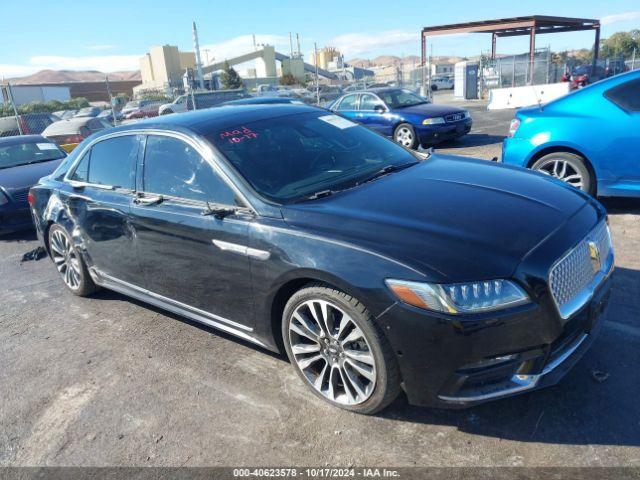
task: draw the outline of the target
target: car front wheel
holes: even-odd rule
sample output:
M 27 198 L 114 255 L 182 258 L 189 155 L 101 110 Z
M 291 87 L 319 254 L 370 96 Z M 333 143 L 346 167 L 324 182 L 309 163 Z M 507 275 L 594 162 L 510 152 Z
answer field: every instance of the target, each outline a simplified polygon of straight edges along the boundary
M 545 155 L 532 165 L 532 169 L 559 179 L 573 186 L 590 194 L 595 194 L 595 183 L 585 162 L 581 156 L 567 152 L 556 152 Z
M 400 390 L 399 370 L 392 349 L 366 309 L 358 300 L 325 284 L 314 284 L 295 293 L 288 302 L 284 310 L 282 327 L 285 346 L 289 358 L 299 376 L 315 395 L 335 406 L 362 414 L 372 414 L 383 409 L 396 398 Z
M 413 149 L 417 149 L 418 141 L 417 136 L 414 129 L 410 124 L 406 123 L 402 123 L 396 127 L 393 138 L 395 142 L 405 147 Z

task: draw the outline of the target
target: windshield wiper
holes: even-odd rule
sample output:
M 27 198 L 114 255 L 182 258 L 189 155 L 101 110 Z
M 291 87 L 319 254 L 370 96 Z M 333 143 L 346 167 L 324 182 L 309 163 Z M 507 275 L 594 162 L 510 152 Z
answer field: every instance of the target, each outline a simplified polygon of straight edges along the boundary
M 367 178 L 359 183 L 360 184 L 366 183 L 375 180 L 391 173 L 399 171 L 419 163 L 420 162 L 412 162 L 400 165 L 388 165 L 381 169 L 377 171 Z

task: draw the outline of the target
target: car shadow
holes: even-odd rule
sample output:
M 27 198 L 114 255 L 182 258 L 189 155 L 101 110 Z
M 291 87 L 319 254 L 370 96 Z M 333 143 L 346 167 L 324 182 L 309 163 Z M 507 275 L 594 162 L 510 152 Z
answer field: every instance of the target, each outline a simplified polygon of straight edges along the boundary
M 496 135 L 481 133 L 469 133 L 455 140 L 446 141 L 439 144 L 434 147 L 436 150 L 441 149 L 453 149 L 475 147 L 495 144 L 500 143 L 504 140 L 505 136 L 501 135 Z
M 24 230 L 16 232 L 8 233 L 9 234 L 0 235 L 0 242 L 22 242 L 33 241 L 37 240 L 37 236 L 34 229 L 30 229 L 28 230 Z
M 604 197 L 599 199 L 599 200 L 606 209 L 608 213 L 615 214 L 623 214 L 627 213 L 636 214 L 640 214 L 640 198 L 618 197 Z

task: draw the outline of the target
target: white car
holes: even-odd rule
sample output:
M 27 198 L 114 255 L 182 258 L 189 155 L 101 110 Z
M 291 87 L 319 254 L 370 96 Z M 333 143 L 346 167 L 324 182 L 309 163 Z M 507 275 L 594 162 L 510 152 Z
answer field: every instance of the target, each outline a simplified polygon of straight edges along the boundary
M 444 76 L 431 77 L 431 90 L 435 91 L 439 90 L 454 89 L 454 82 L 453 78 Z

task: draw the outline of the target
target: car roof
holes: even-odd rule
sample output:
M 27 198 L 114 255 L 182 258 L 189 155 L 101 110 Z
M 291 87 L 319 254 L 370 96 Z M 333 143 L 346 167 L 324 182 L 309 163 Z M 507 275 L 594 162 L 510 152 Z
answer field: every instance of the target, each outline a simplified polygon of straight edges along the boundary
M 111 132 L 125 130 L 131 130 L 146 129 L 150 130 L 157 129 L 167 130 L 176 129 L 187 129 L 199 134 L 204 135 L 215 132 L 225 128 L 237 127 L 245 123 L 295 114 L 309 112 L 317 112 L 318 108 L 299 104 L 283 103 L 281 104 L 224 105 L 206 109 L 150 118 L 142 121 L 113 128 L 107 131 Z
M 96 119 L 94 117 L 71 117 L 73 118 L 59 120 L 49 125 L 43 132 L 47 134 L 68 133 L 74 133 L 91 121 Z
M 51 141 L 44 137 L 40 135 L 17 135 L 19 136 L 3 137 L 0 138 L 0 147 L 19 144 L 30 143 L 52 143 Z

